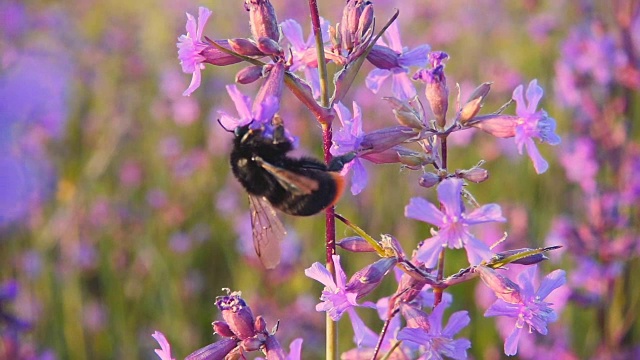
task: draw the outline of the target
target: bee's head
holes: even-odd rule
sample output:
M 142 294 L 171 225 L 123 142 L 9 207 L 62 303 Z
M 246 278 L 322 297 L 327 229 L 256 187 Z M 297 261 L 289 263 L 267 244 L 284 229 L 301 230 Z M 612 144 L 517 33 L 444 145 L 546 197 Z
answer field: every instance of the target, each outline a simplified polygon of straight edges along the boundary
M 252 128 L 251 123 L 246 125 L 237 127 L 234 131 L 235 137 L 240 140 L 240 143 L 246 143 L 254 139 L 258 136 L 261 136 L 262 132 L 262 127 Z

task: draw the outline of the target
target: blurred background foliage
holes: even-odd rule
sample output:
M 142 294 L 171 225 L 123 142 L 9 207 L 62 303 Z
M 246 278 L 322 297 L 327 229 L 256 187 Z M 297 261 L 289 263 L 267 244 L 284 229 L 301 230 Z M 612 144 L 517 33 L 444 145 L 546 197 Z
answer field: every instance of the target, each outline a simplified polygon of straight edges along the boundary
M 154 359 L 152 332 L 159 329 L 167 336 L 178 358 L 213 341 L 211 322 L 219 316 L 213 301 L 226 288 L 241 290 L 256 314 L 264 314 L 270 326 L 280 319 L 279 337 L 285 349 L 292 338 L 304 336 L 303 358 L 318 358 L 324 350 L 324 315 L 314 311 L 322 286 L 304 276 L 302 270 L 323 259 L 324 217 L 296 218 L 281 216 L 300 246 L 290 252 L 279 270 L 267 272 L 251 257 L 252 249 L 240 248 L 240 239 L 250 236 L 247 197 L 229 172 L 228 155 L 232 137 L 217 125 L 217 109 L 236 113 L 224 89 L 242 65 L 204 69 L 202 86 L 190 97 L 181 97 L 191 77 L 181 72 L 176 49 L 177 36 L 184 33 L 185 11 L 196 15 L 198 5 L 208 6 L 214 13 L 204 33 L 212 38 L 249 37 L 248 18 L 241 2 L 174 0 L 128 2 L 119 0 L 33 1 L 4 0 L 0 5 L 0 187 L 0 281 L 16 280 L 20 286 L 16 300 L 3 306 L 30 323 L 29 331 L 19 334 L 26 352 L 66 359 Z M 557 120 L 559 134 L 564 138 L 574 127 L 573 113 L 559 105 L 554 81 L 562 44 L 570 32 L 587 17 L 585 1 L 462 1 L 375 1 L 377 21 L 383 24 L 397 6 L 403 44 L 412 47 L 425 43 L 451 54 L 446 73 L 453 94 L 457 82 L 466 94 L 482 82 L 494 82 L 484 110 L 489 113 L 508 101 L 515 87 L 536 78 L 546 91 L 542 106 Z M 556 155 L 559 148 L 539 147 L 552 166 L 546 174 L 537 176 L 528 158 L 515 155 L 513 140 L 500 141 L 480 132 L 462 132 L 451 136 L 450 169 L 468 169 L 484 158 L 491 180 L 468 188 L 481 203 L 500 203 L 508 220 L 504 226 L 479 230 L 487 244 L 509 232 L 508 248 L 543 246 L 555 216 L 574 211 L 582 196 L 576 185 L 568 182 Z M 409 249 L 428 236 L 429 226 L 402 217 L 403 209 L 413 195 L 435 199 L 433 191 L 417 187 L 418 173 L 392 165 L 370 166 L 370 185 L 357 198 L 347 192 L 336 209 L 371 234 L 392 233 Z M 471 356 L 494 359 L 502 354 L 502 343 L 492 319 L 482 318 L 485 307 L 479 305 L 476 281 L 451 288 L 455 300 L 452 310 L 469 309 L 473 322 L 461 333 L 472 340 Z M 604 336 L 596 324 L 597 311 L 567 306 L 559 322 L 568 331 L 569 347 L 579 357 L 590 357 Z M 297 153 L 321 156 L 321 129 L 305 109 L 286 94 L 281 113 L 290 131 L 301 139 Z M 395 123 L 389 107 L 362 85 L 350 92 L 345 104 L 355 100 L 363 107 L 365 132 Z M 273 1 L 280 21 L 294 17 L 308 33 L 307 1 Z M 334 25 L 341 15 L 342 1 L 319 1 L 321 14 Z M 345 254 L 342 261 L 349 275 L 373 260 L 374 256 Z M 595 2 L 593 10 L 606 26 L 615 26 L 615 14 L 609 2 Z M 341 324 L 341 352 L 353 347 L 351 328 L 345 319 Z M 466 257 L 460 251 L 452 252 L 447 274 L 466 266 Z M 388 296 L 396 287 L 389 278 L 370 298 Z M 567 261 L 543 264 L 544 272 L 574 266 Z M 373 313 L 360 312 L 374 330 L 382 325 Z M 638 119 L 638 92 L 629 113 Z M 627 341 L 636 344 L 639 336 L 636 324 Z M 638 290 L 638 279 L 628 278 L 625 287 Z M 633 126 L 626 137 L 638 141 L 638 126 Z M 255 94 L 256 85 L 241 86 L 243 93 Z M 338 224 L 338 238 L 352 233 Z M 628 266 L 638 271 L 637 255 Z M 360 82 L 371 68 L 366 64 Z

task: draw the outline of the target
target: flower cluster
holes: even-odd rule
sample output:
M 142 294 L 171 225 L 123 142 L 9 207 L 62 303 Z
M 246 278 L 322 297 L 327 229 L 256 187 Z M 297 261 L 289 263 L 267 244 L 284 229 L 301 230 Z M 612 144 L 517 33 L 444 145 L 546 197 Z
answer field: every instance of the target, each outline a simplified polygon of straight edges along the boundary
M 403 168 L 421 172 L 419 186 L 436 189 L 438 202 L 434 204 L 419 196 L 410 199 L 403 215 L 432 225 L 431 233 L 409 257 L 396 237 L 384 234 L 379 242 L 343 216 L 334 215 L 358 234 L 336 242 L 342 249 L 353 252 L 375 252 L 382 258 L 356 271 L 348 281 L 338 255 L 331 255 L 329 267 L 315 262 L 304 274 L 325 286 L 316 309 L 338 322 L 346 312 L 350 318 L 357 348 L 342 354 L 347 359 L 375 358 L 383 352 L 394 358 L 466 358 L 472 342 L 456 335 L 472 321 L 466 311 L 454 312 L 443 327 L 444 313 L 453 300 L 443 290 L 479 276 L 498 299 L 484 314 L 517 319 L 514 331 L 505 338 L 505 354 L 515 355 L 524 324 L 544 335 L 548 324 L 558 317 L 544 298 L 566 281 L 561 269 L 549 274 L 538 291 L 533 291 L 534 265 L 546 259 L 545 253 L 558 246 L 499 251 L 476 234 L 476 225 L 506 222 L 499 204 L 480 205 L 465 185 L 482 182 L 490 177 L 482 159 L 468 169 L 449 169 L 448 138 L 459 132 L 481 130 L 498 138 L 513 138 L 520 154 L 526 150 L 538 175 L 550 167 L 537 148 L 535 140 L 552 145 L 560 144 L 554 119 L 539 107 L 543 92 L 536 80 L 514 88 L 511 101 L 491 114 L 480 113 L 491 88 L 491 83 L 480 84 L 462 103 L 460 92 L 450 112 L 450 91 L 445 67 L 450 55 L 422 43 L 411 50 L 401 44 L 397 14 L 377 32 L 373 3 L 363 0 L 347 0 L 340 22 L 334 25 L 312 12 L 313 35 L 304 41 L 302 26 L 291 18 L 279 23 L 270 0 L 245 0 L 245 7 L 249 14 L 251 37 L 213 40 L 203 35 L 205 26 L 212 13 L 200 7 L 198 20 L 187 14 L 187 34 L 179 37 L 178 54 L 184 72 L 192 74 L 192 81 L 184 95 L 189 95 L 201 85 L 204 65 L 225 66 L 242 62 L 249 63 L 235 75 L 239 84 L 261 83 L 253 100 L 231 85 L 226 88 L 237 109 L 237 118 L 219 110 L 219 124 L 237 137 L 231 159 L 234 173 L 250 194 L 254 245 L 265 266 L 272 267 L 278 262 L 264 257 L 281 254 L 273 233 L 284 231 L 270 205 L 293 215 L 301 215 L 281 203 L 287 197 L 297 198 L 299 207 L 318 188 L 330 183 L 338 197 L 346 174 L 351 174 L 351 191 L 355 196 L 366 190 L 369 177 L 366 164 L 398 164 Z M 261 349 L 272 360 L 286 357 L 275 340 L 275 331 L 268 332 L 261 317 L 255 318 L 238 293 L 230 293 L 216 301 L 225 321 L 214 321 L 214 330 L 224 338 L 193 353 L 187 359 L 215 359 Z M 279 113 L 285 87 L 322 125 L 326 167 L 312 159 L 293 159 L 273 154 L 288 152 L 295 142 Z M 383 94 L 394 124 L 369 131 L 361 107 L 354 101 L 350 109 L 342 102 L 366 61 L 375 68 L 366 76 L 365 86 L 375 94 Z M 377 288 L 394 267 L 404 272 L 396 274 L 397 292 L 374 303 L 359 301 Z M 469 265 L 453 275 L 445 276 L 445 251 L 465 248 Z M 385 323 L 377 334 L 366 326 L 355 309 L 376 309 Z M 518 285 L 500 272 L 509 264 L 528 267 L 520 273 Z M 329 97 L 325 62 L 338 68 L 333 78 L 333 95 Z M 327 221 L 327 254 L 334 254 L 335 229 Z M 238 167 L 249 165 L 266 175 L 239 174 Z M 160 355 L 170 359 L 168 344 L 161 339 Z M 503 113 L 515 101 L 515 115 Z M 331 132 L 332 119 L 339 120 L 340 127 Z M 271 188 L 270 192 L 252 192 L 255 188 Z M 383 86 L 388 77 L 392 79 L 389 91 Z M 248 178 L 258 179 L 260 184 L 246 182 Z M 255 146 L 249 154 L 243 146 Z M 331 172 L 330 180 L 319 180 Z M 424 86 L 423 96 L 416 87 Z
M 227 289 L 228 295 L 216 298 L 216 305 L 221 313 L 224 321 L 214 321 L 212 325 L 215 333 L 220 335 L 222 339 L 195 351 L 186 357 L 187 360 L 206 359 L 219 359 L 245 357 L 245 352 L 262 350 L 268 359 L 277 359 L 300 360 L 301 339 L 297 339 L 292 346 L 292 351 L 288 356 L 284 351 L 275 337 L 276 326 L 271 332 L 267 330 L 266 323 L 262 316 L 254 317 L 250 308 L 246 303 L 239 292 L 231 292 Z M 170 346 L 164 335 L 156 331 L 153 336 L 162 348 L 155 351 L 162 360 L 172 360 Z

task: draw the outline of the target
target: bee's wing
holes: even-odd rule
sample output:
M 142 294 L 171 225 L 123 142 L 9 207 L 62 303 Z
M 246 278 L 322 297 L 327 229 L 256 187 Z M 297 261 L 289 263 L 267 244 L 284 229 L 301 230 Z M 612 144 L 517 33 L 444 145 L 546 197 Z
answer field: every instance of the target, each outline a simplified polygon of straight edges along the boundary
M 318 189 L 319 185 L 318 181 L 312 178 L 304 176 L 274 165 L 257 156 L 254 156 L 254 161 L 258 164 L 265 170 L 275 177 L 284 188 L 296 195 L 304 195 L 309 194 Z
M 253 240 L 256 253 L 264 266 L 268 269 L 273 269 L 279 264 L 281 253 L 281 243 L 286 235 L 286 231 L 282 223 L 277 216 L 276 212 L 266 198 L 259 196 L 249 195 Z

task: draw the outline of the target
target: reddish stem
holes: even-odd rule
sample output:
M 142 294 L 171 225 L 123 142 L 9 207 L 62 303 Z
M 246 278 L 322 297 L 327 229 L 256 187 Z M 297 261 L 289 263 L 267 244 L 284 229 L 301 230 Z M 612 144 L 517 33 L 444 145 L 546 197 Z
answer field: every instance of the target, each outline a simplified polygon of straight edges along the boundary
M 326 231 L 325 235 L 326 249 L 326 261 L 329 266 L 333 267 L 332 255 L 336 254 L 335 244 L 336 240 L 335 231 L 335 210 L 334 205 L 325 210 L 326 218 Z M 330 124 L 326 125 L 324 123 L 322 127 L 323 131 L 323 144 L 324 160 L 327 165 L 332 161 L 332 155 L 330 151 L 332 143 L 332 128 Z

